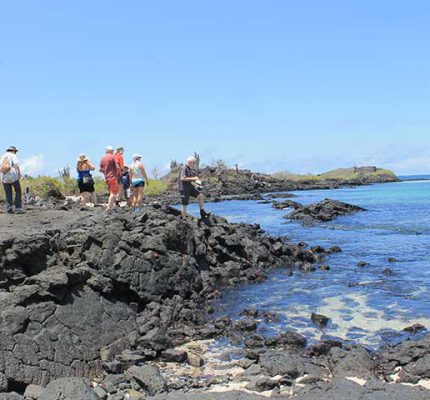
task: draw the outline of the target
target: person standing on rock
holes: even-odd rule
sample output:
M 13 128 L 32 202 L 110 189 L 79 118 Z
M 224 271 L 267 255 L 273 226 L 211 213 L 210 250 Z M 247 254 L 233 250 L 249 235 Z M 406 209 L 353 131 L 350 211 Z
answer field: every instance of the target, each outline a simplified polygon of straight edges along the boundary
M 6 198 L 7 213 L 22 214 L 26 212 L 22 208 L 22 193 L 20 181 L 22 177 L 17 156 L 18 149 L 14 146 L 10 146 L 0 160 L 0 166 L 1 178 Z M 15 212 L 13 209 L 13 189 L 15 192 L 15 199 L 14 203 L 15 207 Z
M 101 159 L 100 166 L 100 172 L 104 173 L 106 183 L 109 189 L 109 198 L 107 206 L 107 210 L 109 211 L 113 209 L 119 192 L 119 187 L 118 180 L 120 176 L 121 170 L 115 158 L 114 149 L 111 145 L 106 148 L 106 155 Z
M 179 191 L 181 196 L 182 208 L 181 217 L 182 215 L 182 220 L 186 221 L 187 207 L 189 203 L 190 197 L 194 197 L 198 200 L 200 208 L 200 214 L 202 219 L 207 218 L 210 214 L 204 210 L 204 196 L 201 192 L 202 188 L 200 179 L 197 175 L 196 170 L 196 159 L 194 156 L 190 156 L 187 160 L 185 165 L 182 167 L 179 182 Z
M 119 146 L 116 151 L 115 155 L 115 159 L 119 167 L 120 167 L 121 173 L 118 179 L 119 189 L 118 195 L 117 197 L 116 204 L 119 205 L 119 200 L 120 202 L 123 197 L 124 193 L 122 182 L 121 183 L 122 177 L 122 172 L 124 172 L 124 168 L 125 162 L 123 154 L 124 154 L 124 148 L 121 146 Z
M 78 176 L 77 180 L 81 198 L 81 202 L 82 210 L 85 210 L 87 205 L 87 194 L 90 194 L 91 201 L 96 207 L 97 203 L 96 194 L 95 190 L 94 181 L 92 177 L 91 172 L 95 170 L 94 166 L 86 156 L 85 154 L 81 154 L 77 161 L 77 170 Z
M 129 166 L 130 174 L 131 184 L 133 192 L 132 205 L 134 207 L 134 211 L 139 211 L 142 207 L 145 186 L 149 186 L 149 182 L 147 174 L 145 168 L 144 164 L 141 162 L 142 156 L 136 153 L 133 157 L 133 163 Z

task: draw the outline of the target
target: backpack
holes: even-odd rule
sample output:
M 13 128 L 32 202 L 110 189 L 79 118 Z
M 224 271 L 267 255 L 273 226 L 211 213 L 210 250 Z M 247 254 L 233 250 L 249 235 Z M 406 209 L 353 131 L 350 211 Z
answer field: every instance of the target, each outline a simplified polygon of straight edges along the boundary
M 0 173 L 6 174 L 7 173 L 11 170 L 11 162 L 7 156 L 5 156 L 1 159 L 0 168 Z

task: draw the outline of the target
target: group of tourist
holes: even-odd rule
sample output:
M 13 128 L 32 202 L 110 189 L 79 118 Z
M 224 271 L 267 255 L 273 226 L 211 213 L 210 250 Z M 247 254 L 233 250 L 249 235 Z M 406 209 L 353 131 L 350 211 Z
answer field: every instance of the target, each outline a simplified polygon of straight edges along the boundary
M 147 173 L 140 154 L 134 154 L 130 165 L 125 165 L 124 149 L 121 145 L 116 150 L 111 145 L 105 148 L 105 154 L 100 161 L 99 170 L 104 176 L 109 192 L 109 197 L 106 208 L 109 212 L 123 200 L 135 211 L 139 211 L 142 207 L 145 188 L 150 184 Z M 11 145 L 0 159 L 0 173 L 6 199 L 6 212 L 20 214 L 25 213 L 22 207 L 22 192 L 20 182 L 22 176 L 17 155 L 18 149 Z M 197 198 L 200 206 L 200 214 L 202 218 L 207 218 L 209 214 L 204 209 L 204 197 L 202 193 L 203 187 L 196 171 L 196 157 L 190 156 L 181 170 L 179 181 L 179 191 L 181 196 L 182 208 L 181 217 L 186 220 L 187 207 L 191 197 Z M 78 186 L 81 198 L 81 210 L 87 209 L 88 194 L 92 203 L 97 207 L 97 200 L 94 180 L 92 174 L 96 168 L 85 154 L 80 154 L 76 164 Z M 15 191 L 15 199 L 13 199 L 13 191 Z

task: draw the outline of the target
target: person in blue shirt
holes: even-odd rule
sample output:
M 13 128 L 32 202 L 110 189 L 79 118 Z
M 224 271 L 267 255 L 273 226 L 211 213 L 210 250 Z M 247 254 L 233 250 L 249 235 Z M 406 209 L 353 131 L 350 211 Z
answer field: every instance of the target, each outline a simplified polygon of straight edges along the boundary
M 80 193 L 81 197 L 81 203 L 82 207 L 81 210 L 85 210 L 87 206 L 87 194 L 90 194 L 91 201 L 96 207 L 97 201 L 94 183 L 91 172 L 95 170 L 94 166 L 86 156 L 85 154 L 81 154 L 77 161 L 77 170 L 78 176 L 77 180 Z

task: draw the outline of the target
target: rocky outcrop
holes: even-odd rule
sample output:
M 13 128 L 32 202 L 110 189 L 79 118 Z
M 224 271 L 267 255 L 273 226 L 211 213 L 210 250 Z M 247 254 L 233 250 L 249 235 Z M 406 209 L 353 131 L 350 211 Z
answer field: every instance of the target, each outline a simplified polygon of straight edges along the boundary
M 79 223 L 60 229 L 41 230 L 30 237 L 18 234 L 0 242 L 0 391 L 22 393 L 29 384 L 44 386 L 56 378 L 69 377 L 88 377 L 105 369 L 117 373 L 157 357 L 175 345 L 202 335 L 212 337 L 222 331 L 214 327 L 199 331 L 196 327 L 204 325 L 204 302 L 218 295 L 219 288 L 265 279 L 264 271 L 279 265 L 295 267 L 317 261 L 317 255 L 300 247 L 286 244 L 280 239 L 265 236 L 258 225 L 229 224 L 224 218 L 211 217 L 204 222 L 192 219 L 188 223 L 181 222 L 176 209 L 147 207 L 139 215 L 120 211 L 107 215 L 102 209 L 84 213 Z
M 294 208 L 293 212 L 285 216 L 285 218 L 293 220 L 299 220 L 304 222 L 321 221 L 330 221 L 340 216 L 349 214 L 360 211 L 365 211 L 365 209 L 358 206 L 349 204 L 335 200 L 330 199 L 326 199 L 320 202 L 308 205 L 302 205 L 298 203 L 292 202 L 281 203 L 281 205 L 287 203 Z M 283 207 L 275 205 L 275 208 L 281 208 Z

